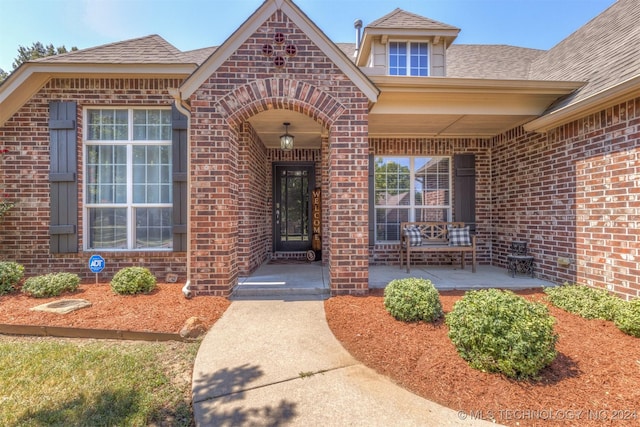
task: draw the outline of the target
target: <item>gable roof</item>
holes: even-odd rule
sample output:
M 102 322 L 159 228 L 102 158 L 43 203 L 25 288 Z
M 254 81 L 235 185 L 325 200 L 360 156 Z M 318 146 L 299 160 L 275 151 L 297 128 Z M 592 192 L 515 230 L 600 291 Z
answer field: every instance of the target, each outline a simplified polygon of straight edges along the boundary
M 543 80 L 579 80 L 587 82 L 583 87 L 558 102 L 549 109 L 543 117 L 526 126 L 527 129 L 543 129 L 538 126 L 562 116 L 584 114 L 584 109 L 593 104 L 599 109 L 606 108 L 607 96 L 619 96 L 628 91 L 640 92 L 640 7 L 637 0 L 618 0 L 617 2 L 548 51 L 541 55 L 532 62 L 529 78 Z M 580 113 L 575 110 L 581 108 Z
M 372 22 L 365 27 L 367 28 L 398 29 L 409 29 L 432 30 L 454 30 L 459 31 L 458 28 L 438 21 L 396 8 L 396 9 L 384 16 Z
M 180 89 L 180 96 L 186 100 L 199 88 L 204 81 L 216 71 L 221 64 L 225 61 L 268 19 L 277 11 L 281 10 L 295 25 L 308 36 L 324 54 L 328 56 L 337 67 L 368 97 L 371 102 L 375 102 L 379 93 L 378 89 L 352 61 L 346 57 L 340 48 L 334 43 L 290 0 L 265 0 L 263 4 L 203 63 L 199 66 L 197 70 L 184 81 Z
M 65 53 L 23 63 L 0 84 L 0 127 L 50 79 L 57 76 L 100 74 L 105 75 L 121 75 L 134 76 L 159 75 L 187 77 L 198 65 L 198 60 L 202 61 L 213 50 L 182 52 L 158 35 L 151 35 L 143 37 Z
M 425 37 L 442 38 L 446 47 L 451 45 L 460 32 L 459 28 L 422 16 L 397 8 L 393 11 L 365 26 L 361 41 L 361 45 L 357 52 L 356 64 L 360 66 L 365 66 L 371 53 L 374 39 L 396 37 L 400 38 L 413 37 Z

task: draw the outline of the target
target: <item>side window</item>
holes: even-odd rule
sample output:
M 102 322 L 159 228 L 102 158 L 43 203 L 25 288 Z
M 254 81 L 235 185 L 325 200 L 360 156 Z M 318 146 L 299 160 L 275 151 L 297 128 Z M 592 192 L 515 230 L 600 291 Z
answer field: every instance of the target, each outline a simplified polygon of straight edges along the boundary
M 84 194 L 86 241 L 86 249 L 116 249 L 123 250 L 172 249 L 172 172 L 171 109 L 87 109 L 85 116 L 86 124 L 84 146 L 85 183 Z
M 375 238 L 377 242 L 394 242 L 400 240 L 400 223 L 406 221 L 449 221 L 451 217 L 451 162 L 449 157 L 376 157 L 374 167 L 374 182 Z

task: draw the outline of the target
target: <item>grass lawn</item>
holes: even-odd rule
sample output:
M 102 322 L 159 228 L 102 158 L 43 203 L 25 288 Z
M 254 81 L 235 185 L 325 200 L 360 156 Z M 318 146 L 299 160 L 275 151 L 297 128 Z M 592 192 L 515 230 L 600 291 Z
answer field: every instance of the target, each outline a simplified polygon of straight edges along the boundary
M 0 336 L 0 425 L 25 426 L 67 426 L 71 425 L 112 426 L 118 425 L 135 426 L 158 425 L 193 426 L 193 419 L 191 405 L 191 373 L 199 343 L 179 343 L 175 342 L 155 343 L 21 338 Z

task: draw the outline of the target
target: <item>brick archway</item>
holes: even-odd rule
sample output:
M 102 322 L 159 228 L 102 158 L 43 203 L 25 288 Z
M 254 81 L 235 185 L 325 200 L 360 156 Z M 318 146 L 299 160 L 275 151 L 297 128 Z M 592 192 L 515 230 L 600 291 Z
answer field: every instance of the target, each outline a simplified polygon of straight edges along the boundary
M 249 118 L 266 110 L 279 109 L 285 109 L 301 113 L 312 118 L 322 125 L 324 129 L 329 129 L 332 123 L 343 114 L 346 108 L 332 96 L 315 86 L 308 83 L 286 78 L 271 78 L 269 79 L 257 80 L 238 87 L 223 98 L 217 104 L 217 111 L 223 115 L 231 127 L 236 127 Z

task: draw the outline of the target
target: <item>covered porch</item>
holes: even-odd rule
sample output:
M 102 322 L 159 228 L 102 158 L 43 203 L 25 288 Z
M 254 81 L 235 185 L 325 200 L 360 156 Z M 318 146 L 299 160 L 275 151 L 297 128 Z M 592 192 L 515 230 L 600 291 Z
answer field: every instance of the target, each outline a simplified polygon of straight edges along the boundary
M 436 266 L 422 265 L 413 266 L 410 273 L 396 265 L 370 265 L 369 270 L 369 289 L 383 289 L 391 280 L 412 277 L 429 279 L 438 290 L 468 290 L 494 288 L 517 290 L 553 286 L 553 283 L 523 275 L 517 275 L 512 278 L 505 268 L 486 265 L 478 265 L 476 273 L 472 273 L 470 267 L 463 270 L 458 266 L 440 265 Z M 274 264 L 267 262 L 262 265 L 250 275 L 238 278 L 238 283 L 230 298 L 264 298 L 268 297 L 303 298 L 330 297 L 329 268 L 320 262 L 304 262 L 288 264 Z

